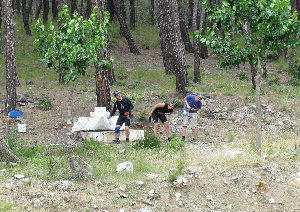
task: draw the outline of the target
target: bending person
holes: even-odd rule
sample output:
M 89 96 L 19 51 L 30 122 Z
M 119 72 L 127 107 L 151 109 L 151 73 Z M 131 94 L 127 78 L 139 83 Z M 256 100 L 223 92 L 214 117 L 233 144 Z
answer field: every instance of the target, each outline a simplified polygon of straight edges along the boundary
M 172 103 L 159 103 L 154 106 L 152 110 L 149 114 L 149 119 L 150 121 L 152 116 L 154 123 L 154 134 L 157 135 L 158 127 L 158 120 L 159 118 L 164 125 L 168 137 L 168 141 L 170 141 L 170 128 L 169 123 L 165 115 L 165 113 L 169 113 L 174 111 L 173 110 L 175 107 L 177 103 L 174 101 L 170 102 Z

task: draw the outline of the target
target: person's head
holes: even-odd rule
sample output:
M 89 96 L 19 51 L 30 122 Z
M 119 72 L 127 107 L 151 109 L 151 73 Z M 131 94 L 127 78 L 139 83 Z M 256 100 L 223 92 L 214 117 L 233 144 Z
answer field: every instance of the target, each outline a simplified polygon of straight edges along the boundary
M 121 100 L 122 99 L 122 95 L 121 95 L 120 91 L 116 90 L 113 92 L 114 97 L 118 100 Z
M 198 102 L 202 100 L 203 98 L 203 94 L 202 93 L 198 93 L 195 98 L 195 101 Z
M 174 109 L 176 107 L 177 103 L 174 99 L 173 101 L 169 103 L 168 108 L 169 109 Z

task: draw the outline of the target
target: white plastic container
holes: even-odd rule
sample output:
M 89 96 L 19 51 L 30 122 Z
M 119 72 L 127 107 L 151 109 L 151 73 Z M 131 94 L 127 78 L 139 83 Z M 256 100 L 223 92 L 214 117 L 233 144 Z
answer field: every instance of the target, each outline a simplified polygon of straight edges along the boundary
M 21 133 L 25 133 L 26 131 L 26 124 L 18 124 L 18 132 Z

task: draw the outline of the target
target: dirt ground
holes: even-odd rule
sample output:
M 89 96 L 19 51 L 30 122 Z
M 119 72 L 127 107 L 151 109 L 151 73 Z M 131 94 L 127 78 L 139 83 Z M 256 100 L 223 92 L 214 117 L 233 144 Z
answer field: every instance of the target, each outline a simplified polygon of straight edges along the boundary
M 216 169 L 208 168 L 204 170 L 196 168 L 195 172 L 186 171 L 184 176 L 188 178 L 189 186 L 182 188 L 177 188 L 167 182 L 166 176 L 161 176 L 147 181 L 145 186 L 140 187 L 135 184 L 128 184 L 128 190 L 129 198 L 119 198 L 118 203 L 114 200 L 120 196 L 119 185 L 105 184 L 98 182 L 82 182 L 77 184 L 73 190 L 56 193 L 49 182 L 33 178 L 31 187 L 27 189 L 18 188 L 10 193 L 8 189 L 0 189 L 1 200 L 5 199 L 4 194 L 26 210 L 38 211 L 141 211 L 147 208 L 151 211 L 273 211 L 300 211 L 300 187 L 293 180 L 300 178 L 300 162 L 296 160 L 292 163 L 283 161 L 266 162 L 267 166 L 228 170 L 220 168 Z M 28 92 L 30 92 L 29 87 L 33 87 L 34 92 L 37 96 L 45 93 L 52 101 L 54 108 L 50 111 L 40 111 L 33 102 L 19 108 L 23 111 L 27 126 L 27 133 L 22 135 L 24 140 L 38 143 L 57 143 L 66 138 L 66 134 L 72 126 L 67 124 L 68 107 L 66 102 L 70 92 L 63 88 L 41 90 L 37 81 L 32 85 L 28 85 Z M 116 62 L 115 66 L 121 66 L 132 69 L 140 66 L 152 69 L 163 68 L 160 50 L 141 50 L 141 55 L 133 55 L 125 48 L 112 49 L 112 54 Z M 88 92 L 75 91 L 72 103 L 72 116 L 88 116 L 93 109 L 96 97 L 92 91 L 94 84 L 90 82 Z M 210 134 L 219 133 L 219 137 L 224 137 L 225 142 L 231 129 L 239 129 L 246 132 L 250 129 L 248 124 L 232 123 L 227 125 L 222 122 L 216 120 L 207 123 L 202 129 L 211 129 Z M 188 144 L 191 154 L 214 154 L 218 147 L 218 143 L 209 141 L 195 146 Z M 243 98 L 238 96 L 231 97 L 220 96 L 214 97 L 215 107 L 221 107 L 230 100 L 232 106 L 241 107 Z M 202 67 L 207 70 L 214 68 L 215 58 L 211 57 L 206 60 L 201 60 Z M 0 126 L 16 127 L 18 122 L 14 121 L 7 122 L 7 117 L 1 114 Z M 148 200 L 147 194 L 149 190 L 154 189 L 160 194 L 158 199 Z M 187 65 L 193 65 L 193 58 L 192 54 L 187 54 Z M 132 126 L 149 128 L 146 123 L 136 123 Z M 150 109 L 153 105 L 146 102 L 143 109 Z M 89 192 L 81 193 L 79 187 L 85 187 Z M 182 111 L 178 111 L 170 118 L 174 118 Z M 273 109 L 274 102 L 267 102 Z M 290 118 L 288 112 L 281 114 Z M 6 130 L 1 130 L 3 135 Z M 241 70 L 248 67 L 240 67 Z M 140 197 L 136 198 L 140 193 Z

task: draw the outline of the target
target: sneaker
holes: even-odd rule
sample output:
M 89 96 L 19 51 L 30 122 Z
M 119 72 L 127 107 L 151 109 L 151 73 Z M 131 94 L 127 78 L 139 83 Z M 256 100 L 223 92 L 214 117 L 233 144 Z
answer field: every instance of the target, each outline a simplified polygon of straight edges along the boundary
M 113 143 L 118 144 L 120 144 L 120 140 L 113 140 Z
M 169 143 L 171 140 L 171 138 L 169 136 L 168 139 L 167 139 Z
M 192 139 L 192 143 L 197 143 L 197 140 L 196 139 Z
M 126 138 L 126 143 L 129 143 L 129 139 Z
M 182 138 L 182 142 L 185 142 L 185 138 Z

